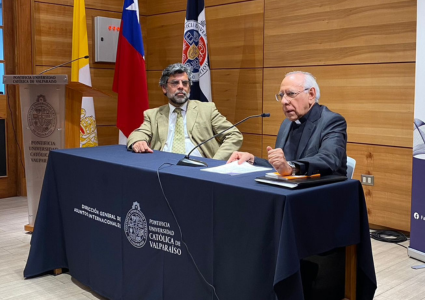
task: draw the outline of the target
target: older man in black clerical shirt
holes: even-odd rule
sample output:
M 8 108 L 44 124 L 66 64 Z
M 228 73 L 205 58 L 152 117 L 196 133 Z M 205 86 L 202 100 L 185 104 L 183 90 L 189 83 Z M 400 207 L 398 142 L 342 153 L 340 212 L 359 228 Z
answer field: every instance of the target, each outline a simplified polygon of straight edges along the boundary
M 240 164 L 246 161 L 255 165 L 274 167 L 282 175 L 292 175 L 305 174 L 310 175 L 318 173 L 322 175 L 334 174 L 346 176 L 346 147 L 347 139 L 345 119 L 340 115 L 331 111 L 325 106 L 318 104 L 320 96 L 320 89 L 314 77 L 308 72 L 295 71 L 287 74 L 281 83 L 280 92 L 276 96 L 276 100 L 281 102 L 284 113 L 286 117 L 281 126 L 278 134 L 275 148 L 267 146 L 268 160 L 258 158 L 247 152 L 234 152 L 229 159 L 228 163 L 238 160 Z
M 246 161 L 256 165 L 273 166 L 281 175 L 314 174 L 319 173 L 323 175 L 333 174 L 346 176 L 346 147 L 347 139 L 345 119 L 340 115 L 331 111 L 325 106 L 319 105 L 320 89 L 314 77 L 310 73 L 297 71 L 286 74 L 280 86 L 280 92 L 276 96 L 276 100 L 281 102 L 284 113 L 286 117 L 281 126 L 277 138 L 275 148 L 267 146 L 268 160 L 258 158 L 248 152 L 234 152 L 227 163 L 238 160 L 240 164 Z M 331 300 L 344 298 L 344 270 L 345 248 L 338 248 L 324 254 L 307 258 L 301 260 L 301 275 L 303 284 L 304 296 L 306 300 Z M 285 288 L 278 285 L 274 288 L 277 295 L 285 294 Z

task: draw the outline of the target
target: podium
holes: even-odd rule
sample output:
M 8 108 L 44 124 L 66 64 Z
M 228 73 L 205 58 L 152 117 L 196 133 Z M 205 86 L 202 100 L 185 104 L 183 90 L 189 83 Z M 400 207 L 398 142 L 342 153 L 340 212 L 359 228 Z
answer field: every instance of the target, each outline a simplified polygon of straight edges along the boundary
M 28 206 L 28 214 L 29 224 L 25 226 L 25 230 L 32 232 L 36 216 L 49 150 L 80 147 L 80 132 L 83 128 L 79 127 L 82 113 L 81 106 L 83 97 L 109 96 L 96 89 L 78 82 L 68 82 L 68 75 L 4 75 L 3 84 L 19 85 L 22 123 L 23 142 Z

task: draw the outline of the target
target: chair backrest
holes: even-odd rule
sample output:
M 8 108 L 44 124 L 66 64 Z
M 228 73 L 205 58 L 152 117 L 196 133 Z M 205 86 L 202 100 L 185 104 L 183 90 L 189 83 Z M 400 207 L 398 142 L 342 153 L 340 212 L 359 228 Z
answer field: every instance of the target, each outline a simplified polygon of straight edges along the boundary
M 350 180 L 353 176 L 356 164 L 356 160 L 352 158 L 347 156 L 347 178 L 350 178 Z

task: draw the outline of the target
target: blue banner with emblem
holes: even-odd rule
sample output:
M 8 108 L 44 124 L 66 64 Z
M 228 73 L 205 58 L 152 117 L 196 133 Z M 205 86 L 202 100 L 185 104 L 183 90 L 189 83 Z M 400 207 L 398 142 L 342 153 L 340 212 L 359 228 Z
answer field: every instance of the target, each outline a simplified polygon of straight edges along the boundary
M 188 0 L 187 5 L 183 43 L 182 63 L 184 64 L 192 70 L 192 80 L 193 84 L 191 88 L 191 92 L 190 99 L 200 100 L 205 102 L 212 101 L 211 90 L 211 76 L 209 60 L 208 49 L 206 25 L 204 0 Z

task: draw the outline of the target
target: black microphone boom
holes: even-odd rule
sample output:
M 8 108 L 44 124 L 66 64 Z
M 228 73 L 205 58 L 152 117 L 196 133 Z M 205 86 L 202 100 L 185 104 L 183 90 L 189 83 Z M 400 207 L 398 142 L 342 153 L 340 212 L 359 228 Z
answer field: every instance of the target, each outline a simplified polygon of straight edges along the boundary
M 81 59 L 87 59 L 90 57 L 87 55 L 82 57 L 66 62 L 61 64 L 48 69 L 43 71 L 40 73 L 38 74 L 41 75 L 49 71 L 53 70 L 62 66 L 73 62 Z
M 240 121 L 235 124 L 216 134 L 210 138 L 203 142 L 197 145 L 182 159 L 176 164 L 178 165 L 196 167 L 200 167 L 205 166 L 203 167 L 208 167 L 208 165 L 204 162 L 196 160 L 190 158 L 190 154 L 197 148 L 211 140 L 216 137 L 222 134 L 228 130 L 244 122 L 249 119 L 253 118 L 262 117 L 262 118 L 266 117 L 270 117 L 270 113 L 262 113 L 264 114 L 250 116 Z

